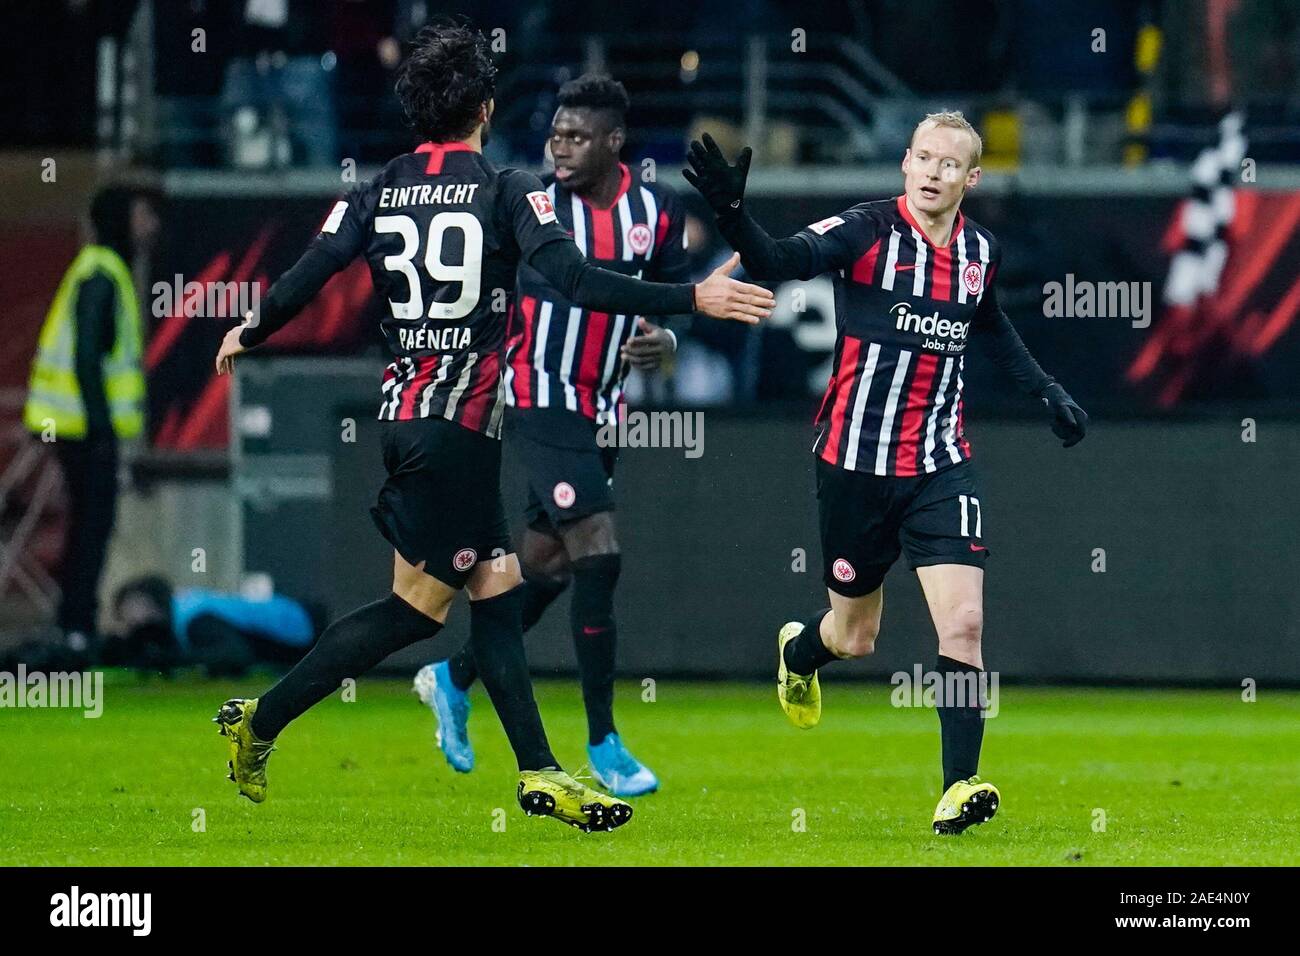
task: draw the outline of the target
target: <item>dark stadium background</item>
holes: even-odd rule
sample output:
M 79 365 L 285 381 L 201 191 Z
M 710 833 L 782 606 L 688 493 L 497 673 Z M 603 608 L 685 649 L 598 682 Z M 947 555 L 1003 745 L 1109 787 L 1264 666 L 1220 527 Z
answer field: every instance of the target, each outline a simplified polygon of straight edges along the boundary
M 122 176 L 163 189 L 164 238 L 142 281 L 272 279 L 292 262 L 344 186 L 337 161 L 353 159 L 360 176 L 409 145 L 390 95 L 392 72 L 374 52 L 385 39 L 406 40 L 418 13 L 467 12 L 506 38 L 491 158 L 541 169 L 543 136 L 559 83 L 598 62 L 625 81 L 634 98 L 627 162 L 689 192 L 677 173 L 688 137 L 708 127 L 729 147 L 757 144 L 752 208 L 773 233 L 789 232 L 859 201 L 895 194 L 898 160 L 916 116 L 946 105 L 966 110 L 986 132 L 986 181 L 963 208 L 1003 239 L 1003 301 L 1029 347 L 1095 417 L 1087 442 L 1063 454 L 1036 410 L 972 355 L 966 415 L 990 513 L 989 656 L 1008 678 L 1239 683 L 1243 677 L 1300 683 L 1300 611 L 1292 567 L 1300 530 L 1295 477 L 1300 460 L 1300 300 L 1294 263 L 1300 262 L 1300 27 L 1293 3 L 1237 3 L 1222 43 L 1210 23 L 1221 5 L 1197 2 L 945 2 L 529 3 L 290 2 L 289 54 L 318 62 L 338 156 L 315 167 L 298 143 L 283 164 L 235 161 L 222 96 L 227 67 L 249 51 L 233 1 L 15 3 L 2 43 L 0 265 L 6 332 L 0 350 L 1 472 L 23 446 L 17 419 L 37 332 L 58 280 L 77 247 L 77 220 L 95 183 Z M 252 574 L 340 612 L 383 592 L 386 550 L 364 514 L 379 476 L 372 422 L 381 367 L 368 276 L 355 264 L 240 379 L 245 401 L 265 402 L 277 423 L 271 447 L 232 440 L 230 384 L 209 374 L 225 320 L 180 315 L 148 320 L 149 442 L 133 456 L 105 587 L 144 571 L 163 571 L 179 583 L 238 589 Z M 787 322 L 757 331 L 698 326 L 686 337 L 697 378 L 653 383 L 646 403 L 705 410 L 706 455 L 691 462 L 672 449 L 628 452 L 618 479 L 625 552 L 623 671 L 767 677 L 770 633 L 787 615 L 821 603 L 809 445 L 823 351 L 803 347 Z M 1199 303 L 1202 335 L 1170 335 L 1148 375 L 1131 370 L 1171 316 L 1158 304 L 1192 190 L 1191 163 L 1219 139 L 1219 119 L 1240 108 L 1256 176 L 1238 182 L 1228 264 L 1218 288 Z M 1148 330 L 1115 318 L 1045 318 L 1042 286 L 1070 274 L 1078 280 L 1152 282 L 1156 317 Z M 928 655 L 933 636 L 917 587 L 895 570 L 880 654 L 848 672 L 888 673 Z M 8 582 L 0 640 L 21 640 L 43 627 L 49 612 Z M 528 639 L 534 665 L 545 673 L 572 668 L 562 614 Z M 22 549 L 47 568 L 59 561 L 62 520 L 56 499 Z M 7 536 L 30 504 L 31 479 L 3 502 Z M 355 445 L 336 440 L 342 417 L 360 422 Z M 713 395 L 697 387 L 721 374 L 732 386 Z M 1160 55 L 1144 66 L 1139 51 L 1156 34 Z M 701 271 L 722 251 L 709 244 L 695 253 Z M 307 376 L 317 387 L 276 387 L 284 376 Z M 57 160 L 57 183 L 40 181 L 43 159 Z M 1092 53 L 1088 37 L 1104 28 L 1108 52 Z M 193 547 L 208 554 L 203 575 L 190 571 Z M 194 28 L 205 30 L 206 53 L 190 53 Z M 790 570 L 796 548 L 807 551 L 807 572 Z M 804 30 L 808 52 L 791 51 L 792 31 Z M 1241 441 L 1245 418 L 1256 421 L 1257 441 Z M 1108 556 L 1104 574 L 1090 570 L 1098 547 Z

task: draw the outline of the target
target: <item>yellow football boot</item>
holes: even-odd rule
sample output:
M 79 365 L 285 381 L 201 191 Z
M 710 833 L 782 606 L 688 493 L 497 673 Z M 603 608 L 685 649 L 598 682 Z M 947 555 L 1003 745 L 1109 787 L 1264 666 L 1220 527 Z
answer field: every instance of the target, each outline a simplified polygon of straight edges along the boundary
M 255 803 L 264 802 L 267 792 L 266 764 L 270 754 L 274 749 L 274 741 L 261 741 L 252 732 L 251 721 L 259 703 L 257 699 L 231 699 L 224 703 L 213 721 L 219 724 L 220 733 L 229 739 L 230 759 L 227 764 L 231 771 L 229 779 L 237 783 L 239 792 Z
M 945 793 L 937 806 L 933 820 L 933 829 L 936 834 L 960 834 L 970 826 L 986 822 L 994 816 L 1000 804 L 1000 795 L 997 787 L 974 776 L 967 780 L 954 783 Z
M 521 771 L 517 793 L 518 803 L 527 815 L 551 816 L 587 832 L 609 831 L 623 825 L 631 819 L 632 807 L 626 802 L 585 786 L 562 770 Z
M 821 714 L 821 694 L 818 676 L 815 671 L 810 677 L 791 673 L 787 667 L 784 657 L 784 647 L 804 630 L 804 625 L 799 622 L 789 622 L 782 627 L 778 635 L 778 699 L 783 710 L 794 725 L 802 729 L 812 728 L 819 722 Z

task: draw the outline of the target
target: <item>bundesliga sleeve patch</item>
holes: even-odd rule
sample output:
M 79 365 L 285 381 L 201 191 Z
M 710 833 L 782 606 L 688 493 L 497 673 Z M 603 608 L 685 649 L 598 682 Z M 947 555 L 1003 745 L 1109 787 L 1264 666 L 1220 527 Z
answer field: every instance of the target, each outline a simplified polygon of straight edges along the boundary
M 348 208 L 348 203 L 340 199 L 335 205 L 322 226 L 320 232 L 333 234 L 336 233 L 345 213 Z
M 808 228 L 819 235 L 824 235 L 830 230 L 836 227 L 844 224 L 844 220 L 838 216 L 833 216 L 815 223 L 811 224 Z
M 544 191 L 535 191 L 527 193 L 527 198 L 531 205 L 536 217 L 541 224 L 548 224 L 556 221 L 556 215 L 549 195 Z

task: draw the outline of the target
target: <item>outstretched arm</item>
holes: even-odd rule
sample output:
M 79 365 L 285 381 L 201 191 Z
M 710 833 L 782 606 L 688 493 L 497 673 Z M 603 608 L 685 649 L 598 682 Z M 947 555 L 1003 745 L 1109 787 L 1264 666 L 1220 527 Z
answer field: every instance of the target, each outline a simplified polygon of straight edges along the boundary
M 319 292 L 330 278 L 347 264 L 347 260 L 342 261 L 326 246 L 313 244 L 294 265 L 275 282 L 256 312 L 250 312 L 242 325 L 230 330 L 224 339 L 216 361 L 218 375 L 231 372 L 234 357 L 261 344 L 298 314 L 303 307 Z
M 227 374 L 232 370 L 234 357 L 261 344 L 298 314 L 309 301 L 316 296 L 330 278 L 350 263 L 363 250 L 366 233 L 366 211 L 373 203 L 372 184 L 368 183 L 353 189 L 335 205 L 315 238 L 297 262 L 274 283 L 257 310 L 246 315 L 243 324 L 229 331 L 223 341 L 216 360 L 217 374 Z
M 767 289 L 730 279 L 727 275 L 739 261 L 735 256 L 699 284 L 680 283 L 653 283 L 599 268 L 586 259 L 571 241 L 553 241 L 542 245 L 533 251 L 528 263 L 568 299 L 586 308 L 647 315 L 668 315 L 698 311 L 714 318 L 734 320 L 754 324 L 770 315 L 775 299 Z
M 705 132 L 703 142 L 692 141 L 687 157 L 690 168 L 682 170 L 684 178 L 701 193 L 715 213 L 719 231 L 732 247 L 740 253 L 749 276 L 762 281 L 808 280 L 831 268 L 843 267 L 829 260 L 842 258 L 836 246 L 847 240 L 839 233 L 833 239 L 832 246 L 819 255 L 805 236 L 799 234 L 776 241 L 755 222 L 744 207 L 744 190 L 752 155 L 750 147 L 743 148 L 735 164 L 729 164 L 710 135 Z
M 775 241 L 743 208 L 734 216 L 719 216 L 717 222 L 719 231 L 732 247 L 739 252 L 747 273 L 759 281 L 808 280 L 820 273 L 815 269 L 814 258 L 811 247 L 797 235 Z
M 1052 430 L 1068 449 L 1082 440 L 1086 432 L 1088 416 L 1056 380 L 1044 372 L 1027 348 L 1004 311 L 998 305 L 994 288 L 990 285 L 981 300 L 974 319 L 975 328 L 990 359 L 1013 380 L 1021 391 L 1041 400 L 1053 415 Z
M 599 268 L 588 261 L 558 223 L 552 202 L 535 175 L 514 169 L 502 175 L 498 213 L 502 229 L 513 232 L 522 261 L 534 268 L 562 295 L 581 306 L 602 311 L 648 315 L 672 315 L 696 311 L 712 317 L 753 323 L 768 316 L 776 300 L 768 290 L 734 280 L 716 272 L 702 283 L 654 283 Z

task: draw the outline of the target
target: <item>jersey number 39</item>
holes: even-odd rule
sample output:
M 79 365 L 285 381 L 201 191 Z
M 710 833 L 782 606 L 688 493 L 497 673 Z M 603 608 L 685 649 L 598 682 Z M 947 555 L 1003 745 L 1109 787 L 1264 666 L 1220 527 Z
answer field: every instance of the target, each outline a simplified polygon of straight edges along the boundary
M 426 271 L 436 283 L 461 283 L 460 297 L 451 302 L 433 302 L 428 306 L 427 317 L 432 319 L 455 320 L 467 316 L 479 304 L 483 237 L 482 227 L 477 218 L 466 212 L 441 212 L 431 218 L 423 261 Z M 419 250 L 420 234 L 415 220 L 407 214 L 375 217 L 374 226 L 376 233 L 398 233 L 404 244 L 401 254 L 383 257 L 383 266 L 390 271 L 401 273 L 407 281 L 410 295 L 406 302 L 389 300 L 393 318 L 405 320 L 419 320 L 426 317 L 421 291 L 420 277 L 413 262 Z M 444 237 L 448 229 L 459 229 L 463 234 L 463 261 L 459 264 L 446 264 L 442 259 Z

